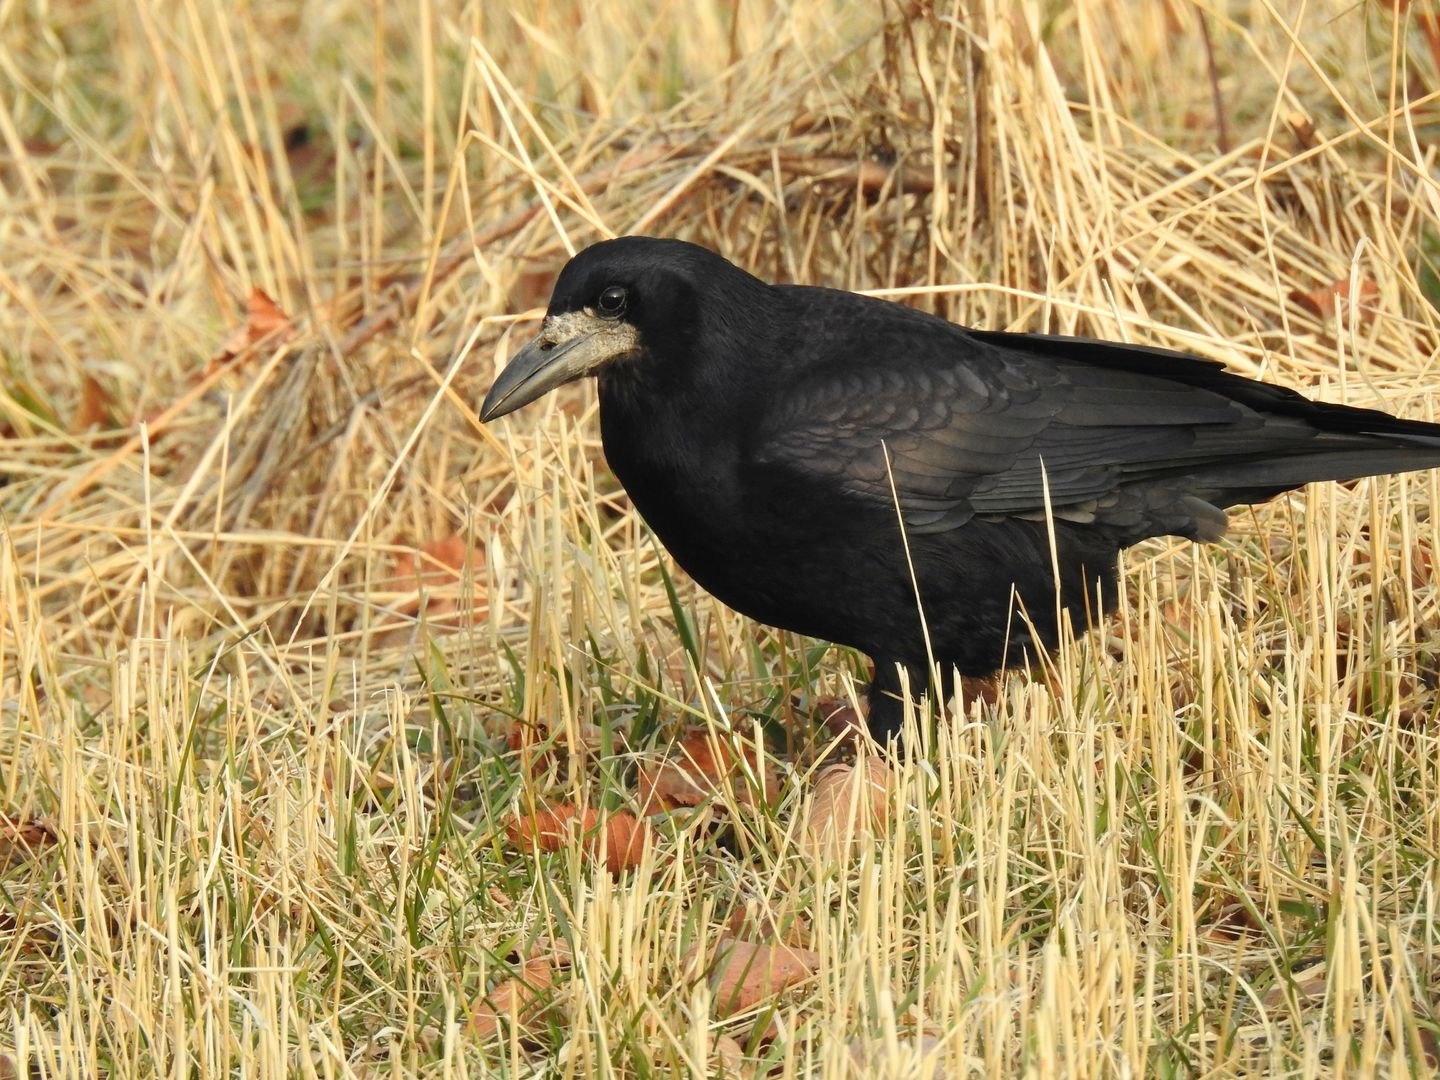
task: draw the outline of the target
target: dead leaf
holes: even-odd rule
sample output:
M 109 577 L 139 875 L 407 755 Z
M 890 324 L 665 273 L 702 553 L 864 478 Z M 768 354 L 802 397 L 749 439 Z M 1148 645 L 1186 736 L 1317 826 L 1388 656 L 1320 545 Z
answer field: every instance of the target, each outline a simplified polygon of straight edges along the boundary
M 603 840 L 606 865 L 611 874 L 615 875 L 639 865 L 647 848 L 653 845 L 655 837 L 649 824 L 627 811 L 613 811 L 603 821 L 603 835 L 600 827 L 602 823 L 600 812 L 590 807 L 581 808 L 572 803 L 558 803 L 536 808 L 532 814 L 520 813 L 507 825 L 507 838 L 516 847 L 535 847 L 548 852 L 560 851 L 578 839 L 587 855 L 597 855 Z
M 1296 110 L 1287 114 L 1285 119 L 1301 148 L 1307 150 L 1313 148 L 1318 142 L 1315 125 L 1311 119 L 1303 112 Z
M 473 1007 L 469 1022 L 470 1032 L 483 1039 L 497 1034 L 505 1023 L 518 1028 L 523 1035 L 543 1021 L 546 1011 L 554 1004 L 555 962 L 549 955 L 526 960 L 517 974 L 501 980 Z
M 1281 1008 L 1289 1003 L 1292 991 L 1300 1009 L 1304 1009 L 1323 1000 L 1327 983 L 1327 964 L 1322 961 L 1298 971 L 1292 971 L 1288 979 L 1278 981 L 1262 996 L 1262 1005 L 1269 1010 Z
M 480 579 L 475 572 L 485 567 L 485 549 L 468 542 L 464 535 L 452 534 L 422 543 L 415 550 L 399 553 L 394 558 L 391 579 L 397 590 L 410 598 L 397 601 L 395 609 L 406 618 L 416 618 L 423 612 L 432 629 L 459 629 L 488 612 L 488 600 L 483 590 L 473 586 Z M 463 586 L 466 572 L 470 571 L 471 589 L 467 592 Z M 409 632 L 401 627 L 397 633 Z
M 1234 900 L 1221 906 L 1212 914 L 1207 912 L 1202 932 L 1207 937 L 1215 941 L 1227 943 L 1257 937 L 1263 933 L 1263 927 L 1256 921 L 1252 912 L 1252 907 L 1239 900 Z
M 810 855 L 839 861 L 856 853 L 861 842 L 875 835 L 886 820 L 893 775 L 884 760 L 876 755 L 856 764 L 835 764 L 822 769 L 816 778 L 808 811 L 803 822 L 802 842 Z
M 749 740 L 721 738 L 706 730 L 695 730 L 683 736 L 671 752 L 662 757 L 642 761 L 637 776 L 637 800 L 643 816 L 698 805 L 716 796 L 729 784 L 737 806 L 750 807 L 762 800 L 770 803 L 779 795 L 779 776 L 763 748 Z M 750 777 L 758 779 L 761 791 L 757 791 Z
M 979 676 L 971 676 L 961 675 L 956 688 L 956 696 L 959 708 L 962 712 L 968 709 L 970 702 L 978 700 L 992 707 L 998 702 L 1001 683 L 999 675 Z
M 1334 317 L 1338 309 L 1343 317 L 1351 297 L 1351 280 L 1347 277 L 1307 292 L 1299 289 L 1293 290 L 1289 295 L 1290 301 L 1320 319 L 1328 321 Z M 1374 316 L 1374 306 L 1379 300 L 1379 286 L 1369 279 L 1361 279 L 1358 283 L 1358 297 L 1359 317 L 1363 321 Z
M 1432 1019 L 1425 1019 L 1417 1018 L 1415 1026 L 1418 1045 L 1419 1050 L 1427 1066 L 1432 1069 L 1440 1068 L 1440 1026 Z
M 402 586 L 418 582 L 420 591 L 437 590 L 460 581 L 466 569 L 473 561 L 484 565 L 484 551 L 473 547 L 460 534 L 451 534 L 436 540 L 427 541 L 414 550 L 400 553 L 394 557 L 393 576 Z M 402 607 L 403 613 L 414 616 L 424 606 L 428 614 L 442 614 L 455 609 L 456 603 L 452 597 L 419 597 Z
M 1411 554 L 1411 569 L 1410 578 L 1412 588 L 1417 590 L 1431 583 L 1435 576 L 1435 571 L 1433 555 L 1430 547 L 1424 540 L 1415 541 Z
M 533 723 L 517 717 L 507 727 L 504 733 L 505 743 L 510 752 L 519 754 L 527 770 L 545 768 L 558 763 L 567 756 L 600 753 L 604 742 L 604 732 L 600 726 L 585 722 L 576 723 L 574 730 L 575 739 L 570 738 L 570 729 L 563 724 L 553 728 L 548 721 L 540 720 Z M 616 748 L 624 749 L 624 733 L 616 730 L 612 735 Z
M 261 288 L 253 287 L 247 301 L 247 315 L 245 323 L 238 327 L 226 338 L 212 358 L 204 373 L 208 377 L 226 363 L 245 353 L 254 346 L 268 339 L 277 345 L 288 337 L 293 330 L 292 320 Z
M 866 729 L 865 721 L 859 711 L 844 698 L 828 697 L 816 698 L 811 714 L 814 723 L 831 737 L 852 740 L 859 738 Z
M 807 948 L 811 941 L 812 929 L 809 919 L 799 914 L 782 915 L 761 900 L 751 900 L 733 911 L 727 923 L 728 932 L 734 937 L 778 941 L 797 948 Z
M 5 869 L 25 859 L 33 859 L 42 851 L 56 844 L 59 838 L 55 830 L 49 825 L 37 818 L 14 818 L 0 811 L 0 869 Z
M 715 1011 L 718 1016 L 728 1016 L 748 1009 L 762 1001 L 772 998 L 816 973 L 821 965 L 818 953 L 782 944 L 760 944 L 725 934 L 719 940 L 705 974 L 712 991 Z M 689 959 L 692 971 L 698 955 L 693 950 Z
M 733 1036 L 722 1034 L 716 1038 L 712 1046 L 712 1058 L 718 1068 L 718 1076 L 745 1076 L 751 1072 L 750 1064 L 747 1060 L 742 1046 Z
M 548 263 L 530 263 L 523 268 L 513 282 L 509 293 L 511 309 L 519 311 L 546 308 L 555 283 L 556 273 L 554 266 Z
M 547 935 L 539 935 L 522 952 L 527 960 L 546 958 L 557 964 L 568 965 L 573 962 L 573 951 L 571 945 L 563 939 L 553 938 Z
M 93 427 L 111 427 L 111 399 L 109 394 L 93 376 L 86 375 L 83 382 L 81 398 L 73 415 L 67 429 L 71 434 L 80 434 L 89 430 Z
M 928 1059 L 938 1059 L 943 1049 L 943 1040 L 932 1033 L 899 1038 L 893 1045 L 884 1040 L 866 1040 L 853 1037 L 847 1044 L 854 1075 L 893 1075 L 914 1076 L 927 1075 L 924 1068 Z M 934 1080 L 945 1080 L 951 1074 L 943 1065 L 936 1062 L 927 1074 Z

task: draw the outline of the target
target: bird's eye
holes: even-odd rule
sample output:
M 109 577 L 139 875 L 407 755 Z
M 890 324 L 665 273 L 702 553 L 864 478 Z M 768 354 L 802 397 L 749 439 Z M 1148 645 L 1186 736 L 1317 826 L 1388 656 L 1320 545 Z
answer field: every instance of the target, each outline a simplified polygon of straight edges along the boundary
M 623 314 L 626 308 L 628 297 L 627 291 L 623 286 L 611 285 L 601 291 L 598 302 L 598 310 L 601 315 L 610 318 L 616 318 Z

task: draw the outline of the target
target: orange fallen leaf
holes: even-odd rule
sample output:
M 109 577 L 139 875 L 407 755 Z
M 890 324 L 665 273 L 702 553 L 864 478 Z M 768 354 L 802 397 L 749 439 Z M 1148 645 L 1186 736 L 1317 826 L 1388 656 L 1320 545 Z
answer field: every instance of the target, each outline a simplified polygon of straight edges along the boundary
M 1431 582 L 1435 575 L 1434 559 L 1429 545 L 1424 540 L 1415 542 L 1411 554 L 1411 587 L 1418 590 Z
M 1297 110 L 1288 113 L 1285 119 L 1300 146 L 1304 149 L 1310 149 L 1317 144 L 1316 128 L 1312 120 L 1303 112 Z
M 886 819 L 893 776 L 886 762 L 877 756 L 865 758 L 864 763 L 831 765 L 820 771 L 815 780 L 809 807 L 803 822 L 802 833 L 804 845 L 812 856 L 838 860 L 848 858 L 855 852 L 858 843 L 874 835 Z
M 1297 971 L 1292 971 L 1288 977 L 1278 979 L 1261 998 L 1264 1007 L 1271 1010 L 1282 1008 L 1290 1002 L 1292 995 L 1302 1008 L 1324 999 L 1328 981 L 1327 963 L 1321 961 Z
M 1001 687 L 1001 681 L 998 675 L 978 676 L 969 676 L 961 675 L 956 690 L 956 695 L 961 711 L 967 709 L 970 702 L 977 700 L 991 706 L 997 703 Z
M 447 569 L 458 575 L 469 562 L 472 549 L 464 537 L 456 533 L 443 538 L 425 543 L 420 550 L 442 569 Z
M 1338 309 L 1343 316 L 1351 299 L 1351 282 L 1349 278 L 1343 278 L 1332 283 L 1309 291 L 1297 289 L 1288 294 L 1291 301 L 1311 314 L 1327 321 L 1335 316 Z M 1358 296 L 1356 301 L 1361 319 L 1367 319 L 1373 316 L 1373 306 L 1379 299 L 1379 286 L 1369 279 L 1361 279 L 1358 283 Z
M 752 899 L 734 910 L 725 924 L 729 933 L 733 937 L 777 941 L 796 948 L 807 948 L 812 939 L 812 927 L 809 919 L 802 915 L 791 912 L 784 914 L 776 911 L 763 901 Z
M 488 599 L 483 588 L 461 588 L 468 569 L 477 570 L 485 565 L 485 550 L 468 542 L 464 535 L 454 533 L 425 542 L 412 550 L 394 555 L 390 580 L 400 595 L 395 601 L 395 611 L 407 618 L 416 618 L 423 612 L 432 630 L 455 630 L 471 624 L 488 611 Z M 403 623 L 390 632 L 397 634 L 410 633 Z M 483 576 L 472 573 L 469 578 L 472 583 L 483 581 Z
M 546 308 L 554 285 L 556 275 L 553 265 L 533 263 L 524 267 L 513 282 L 510 291 L 511 309 L 521 311 Z
M 715 796 L 732 780 L 735 803 L 741 806 L 752 806 L 763 797 L 750 781 L 750 776 L 758 779 L 765 801 L 773 801 L 779 793 L 779 777 L 763 748 L 748 740 L 723 739 L 706 730 L 695 730 L 684 735 L 670 753 L 657 759 L 651 758 L 641 763 L 636 782 L 638 803 L 644 816 L 698 805 Z
M 653 845 L 655 838 L 649 824 L 627 811 L 613 811 L 602 820 L 600 812 L 590 807 L 578 807 L 572 803 L 558 803 L 536 808 L 532 813 L 521 812 L 506 826 L 508 840 L 516 847 L 535 847 L 548 852 L 560 851 L 578 839 L 587 855 L 594 856 L 599 853 L 603 841 L 607 869 L 615 875 L 639 865 L 647 848 Z
M 442 584 L 457 580 L 472 560 L 472 553 L 476 560 L 484 562 L 483 549 L 471 547 L 463 536 L 453 533 L 439 539 L 424 542 L 413 552 L 403 552 L 395 557 L 395 575 L 403 579 L 418 576 L 423 584 Z
M 849 739 L 859 738 L 866 729 L 865 717 L 845 698 L 833 697 L 822 697 L 815 700 L 811 713 L 812 721 L 832 737 L 842 737 Z
M 605 742 L 605 733 L 600 726 L 582 721 L 571 727 L 563 723 L 555 725 L 543 719 L 532 722 L 522 718 L 513 718 L 504 731 L 505 744 L 508 750 L 521 756 L 522 765 L 528 772 L 548 767 L 571 755 L 587 755 L 601 752 Z M 615 743 L 623 748 L 624 732 L 612 732 Z
M 524 1033 L 528 1032 L 543 1018 L 547 1010 L 553 1005 L 556 964 L 550 956 L 538 956 L 526 960 L 517 974 L 501 980 L 472 1008 L 469 1023 L 471 1033 L 481 1038 L 487 1038 L 499 1032 L 505 1022 Z
M 459 584 L 467 567 L 485 565 L 484 549 L 471 545 L 461 534 L 451 534 L 442 538 L 424 542 L 414 552 L 402 552 L 394 558 L 394 579 L 403 586 L 418 584 L 417 598 L 400 606 L 401 614 L 414 617 L 423 609 L 432 619 L 455 612 L 459 606 L 458 596 L 450 595 L 428 595 Z
M 0 811 L 0 869 L 26 858 L 32 859 L 42 851 L 58 842 L 58 835 L 52 827 L 37 818 L 14 818 Z
M 941 1037 L 927 1032 L 914 1035 L 901 1036 L 893 1042 L 852 1037 L 847 1044 L 852 1075 L 928 1075 L 938 1080 L 944 1080 L 949 1074 L 941 1062 L 946 1041 Z
M 720 1034 L 712 1044 L 711 1057 L 719 1075 L 726 1076 L 742 1076 L 747 1075 L 748 1060 L 743 1047 L 732 1035 Z
M 726 1016 L 743 1011 L 786 990 L 810 977 L 820 969 L 820 957 L 816 952 L 783 944 L 760 944 L 725 934 L 720 937 L 710 962 L 704 972 L 713 994 L 716 1015 Z M 689 959 L 692 972 L 698 957 L 698 950 L 692 950 Z
M 205 371 L 206 376 L 212 374 L 222 366 L 263 341 L 271 338 L 277 345 L 293 331 L 292 319 L 261 289 L 255 286 L 248 297 L 246 321 L 229 335 L 215 353 Z
M 98 426 L 102 427 L 109 426 L 111 413 L 111 399 L 109 394 L 93 376 L 86 375 L 83 382 L 81 398 L 68 426 L 68 431 L 72 434 L 79 434 Z

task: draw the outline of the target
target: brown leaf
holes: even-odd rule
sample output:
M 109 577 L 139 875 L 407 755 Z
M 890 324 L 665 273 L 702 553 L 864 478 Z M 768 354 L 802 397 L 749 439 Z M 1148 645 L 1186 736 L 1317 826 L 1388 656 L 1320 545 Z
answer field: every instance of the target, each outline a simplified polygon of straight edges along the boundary
M 1307 292 L 1299 289 L 1293 290 L 1289 295 L 1290 301 L 1316 317 L 1327 321 L 1334 317 L 1338 309 L 1343 315 L 1351 298 L 1351 280 L 1347 277 Z M 1373 307 L 1380 297 L 1377 283 L 1368 279 L 1361 279 L 1358 284 L 1358 299 L 1359 313 L 1362 321 L 1373 316 Z
M 1316 145 L 1318 141 L 1315 127 L 1313 121 L 1303 112 L 1297 110 L 1288 113 L 1285 119 L 1300 146 L 1304 149 L 1310 149 Z
M 726 934 L 720 937 L 705 973 L 714 996 L 716 1015 L 726 1016 L 748 1009 L 760 1002 L 774 997 L 813 975 L 821 967 L 818 953 L 782 944 L 759 944 Z M 690 958 L 692 968 L 697 955 L 693 950 Z
M 0 812 L 0 870 L 24 859 L 33 859 L 43 850 L 58 843 L 58 835 L 51 826 L 36 818 L 13 818 L 4 812 Z
M 532 814 L 520 813 L 507 825 L 507 838 L 517 847 L 533 846 L 548 852 L 560 851 L 578 839 L 587 855 L 597 856 L 603 839 L 607 869 L 615 875 L 639 865 L 647 848 L 653 845 L 655 838 L 649 824 L 627 811 L 613 811 L 603 820 L 604 832 L 600 812 L 590 807 L 578 807 L 572 803 L 559 803 L 536 808 Z
M 1435 576 L 1435 571 L 1433 555 L 1430 547 L 1424 540 L 1414 542 L 1411 555 L 1411 587 L 1417 590 L 1431 583 Z
M 1418 1044 L 1418 1048 L 1428 1067 L 1432 1069 L 1440 1068 L 1440 1027 L 1434 1020 L 1418 1019 L 1415 1025 Z
M 584 757 L 605 752 L 605 731 L 598 725 L 580 720 L 573 725 L 562 722 L 553 723 L 541 717 L 532 722 L 522 717 L 511 718 L 504 732 L 507 749 L 521 757 L 521 767 L 530 773 L 556 765 L 575 756 Z M 612 749 L 624 750 L 625 736 L 624 731 L 611 731 Z
M 1213 940 L 1227 943 L 1261 935 L 1264 929 L 1255 919 L 1251 907 L 1238 899 L 1221 905 L 1213 914 L 1206 913 L 1202 931 L 1205 935 Z
M 1301 1010 L 1323 1000 L 1327 984 L 1327 966 L 1323 961 L 1300 970 L 1292 972 L 1288 979 L 1277 981 L 1262 997 L 1262 1005 L 1271 1011 L 1288 1005 L 1292 992 Z
M 647 848 L 653 847 L 655 836 L 651 826 L 628 811 L 617 811 L 611 814 L 606 824 L 607 835 L 606 846 L 607 867 L 613 875 L 639 865 Z
M 950 1074 L 940 1061 L 944 1048 L 943 1038 L 932 1034 L 924 1033 L 897 1039 L 893 1045 L 888 1042 L 853 1038 L 847 1043 L 853 1075 L 928 1075 L 934 1080 L 945 1080 Z M 924 1067 L 928 1063 L 932 1066 L 928 1072 Z
M 256 345 L 268 339 L 278 344 L 290 335 L 293 328 L 291 319 L 262 289 L 254 287 L 247 301 L 247 317 L 245 323 L 235 329 L 222 343 L 206 368 L 205 375 L 210 375 L 227 362 L 246 352 Z
M 859 738 L 866 729 L 865 721 L 859 711 L 844 698 L 828 697 L 816 698 L 811 714 L 814 723 L 828 733 L 831 737 L 853 739 Z
M 542 1021 L 548 1008 L 553 1004 L 556 963 L 550 956 L 540 956 L 526 960 L 517 974 L 501 980 L 472 1009 L 469 1024 L 470 1033 L 486 1039 L 502 1030 L 502 1021 L 518 1028 L 522 1034 L 529 1032 Z
M 802 826 L 803 843 L 812 857 L 827 857 L 833 860 L 845 859 L 856 853 L 858 844 L 874 835 L 886 820 L 893 775 L 883 759 L 871 756 L 861 764 L 836 764 L 822 769 L 816 778 L 809 808 Z
M 72 434 L 80 434 L 94 427 L 111 427 L 111 399 L 109 394 L 94 377 L 86 374 L 83 384 L 81 398 L 68 426 L 68 431 Z
M 548 958 L 554 963 L 566 965 L 573 963 L 573 951 L 571 945 L 563 939 L 553 938 L 547 935 L 539 935 L 523 951 L 523 955 L 526 960 Z M 503 900 L 503 890 L 499 895 Z
M 734 937 L 777 941 L 798 948 L 807 948 L 811 942 L 812 930 L 810 922 L 805 916 L 797 914 L 782 915 L 760 900 L 751 900 L 733 911 L 726 924 L 729 932 Z
M 555 283 L 556 271 L 553 265 L 532 263 L 524 266 L 513 282 L 509 292 L 511 309 L 519 311 L 545 308 Z
M 961 711 L 968 709 L 970 702 L 978 699 L 987 705 L 993 706 L 997 703 L 1000 691 L 1001 681 L 998 675 L 980 676 L 961 675 L 956 690 L 956 695 Z
M 416 597 L 397 605 L 401 615 L 416 617 L 423 610 L 429 619 L 434 620 L 456 613 L 460 607 L 459 585 L 467 568 L 482 568 L 485 564 L 484 549 L 468 543 L 465 537 L 456 532 L 447 536 L 421 544 L 414 552 L 403 552 L 395 556 L 393 566 L 393 579 L 402 588 L 416 587 Z M 483 596 L 476 593 L 473 611 L 485 611 L 489 607 Z M 448 594 L 436 595 L 448 589 Z
M 442 585 L 459 579 L 469 560 L 470 548 L 465 539 L 457 533 L 422 543 L 416 550 L 398 553 L 394 559 L 394 576 L 402 580 L 418 578 L 424 585 Z M 476 553 L 483 562 L 483 553 L 477 547 Z
M 761 782 L 764 800 L 773 802 L 779 791 L 779 779 L 774 766 L 761 747 L 748 740 L 721 738 L 706 730 L 695 730 L 684 735 L 668 755 L 642 761 L 637 776 L 637 799 L 643 816 L 698 805 L 715 796 L 730 783 L 735 801 L 739 806 L 753 806 L 761 796 L 749 780 L 752 775 Z
M 721 1034 L 715 1040 L 712 1046 L 712 1059 L 718 1071 L 718 1076 L 744 1076 L 749 1074 L 750 1066 L 742 1046 L 733 1036 Z

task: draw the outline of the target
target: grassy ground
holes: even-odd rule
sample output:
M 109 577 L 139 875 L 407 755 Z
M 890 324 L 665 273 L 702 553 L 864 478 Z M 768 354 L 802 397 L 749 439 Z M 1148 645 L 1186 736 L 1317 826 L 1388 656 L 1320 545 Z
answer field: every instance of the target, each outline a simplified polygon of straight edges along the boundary
M 513 839 L 514 815 L 566 803 L 634 810 L 637 776 L 687 728 L 705 727 L 715 750 L 864 676 L 858 656 L 745 623 L 671 570 L 603 466 L 591 389 L 579 387 L 486 430 L 474 410 L 496 370 L 530 330 L 565 253 L 605 234 L 645 231 L 702 240 L 767 277 L 867 288 L 977 325 L 1076 332 L 1185 348 L 1332 399 L 1434 416 L 1440 210 L 1433 149 L 1440 126 L 1437 13 L 1426 3 L 1130 0 L 853 5 L 834 0 L 277 5 L 81 3 L 0 7 L 0 1002 L 0 1076 L 758 1075 L 1429 1075 L 1440 1069 L 1440 742 L 1435 475 L 1315 488 L 1236 518 L 1230 539 L 1209 548 L 1155 541 L 1129 554 L 1125 613 L 1032 675 L 1016 674 L 885 780 L 878 836 L 817 846 L 813 751 L 733 776 L 710 804 L 657 817 L 638 865 L 614 876 L 579 842 L 540 854 Z M 738 940 L 800 968 L 733 1001 L 722 959 Z

